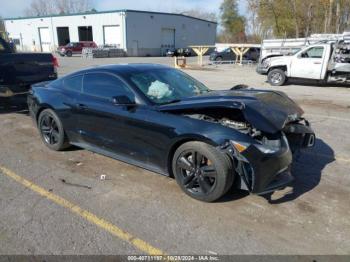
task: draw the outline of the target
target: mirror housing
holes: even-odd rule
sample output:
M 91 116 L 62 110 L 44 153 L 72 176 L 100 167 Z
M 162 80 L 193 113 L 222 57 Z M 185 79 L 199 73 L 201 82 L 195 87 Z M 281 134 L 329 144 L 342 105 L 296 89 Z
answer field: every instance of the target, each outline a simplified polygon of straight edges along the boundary
M 234 90 L 247 89 L 248 87 L 248 85 L 243 84 L 239 84 L 234 86 L 229 90 Z
M 136 103 L 133 101 L 128 97 L 124 95 L 120 95 L 122 96 L 116 96 L 112 98 L 112 103 L 116 105 L 131 106 L 135 105 Z

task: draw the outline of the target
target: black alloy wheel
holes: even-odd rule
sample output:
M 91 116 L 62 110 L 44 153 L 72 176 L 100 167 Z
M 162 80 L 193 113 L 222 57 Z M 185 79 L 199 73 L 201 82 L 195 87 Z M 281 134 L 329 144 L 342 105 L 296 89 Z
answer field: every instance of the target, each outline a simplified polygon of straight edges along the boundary
M 53 145 L 57 144 L 59 141 L 59 131 L 56 123 L 53 117 L 47 114 L 42 119 L 42 121 L 40 127 L 41 132 L 46 143 Z
M 177 161 L 178 172 L 180 172 L 183 177 L 182 182 L 184 187 L 188 189 L 191 193 L 203 195 L 207 194 L 211 192 L 215 186 L 217 178 L 217 172 L 211 161 L 199 152 L 195 151 L 191 151 L 187 152 L 183 152 L 180 156 Z
M 228 189 L 232 186 L 234 175 L 232 168 L 232 163 L 228 156 L 218 151 L 213 147 L 207 144 L 199 142 L 189 142 L 179 147 L 175 154 L 173 162 L 173 172 L 178 183 L 184 192 L 192 197 L 202 201 L 211 202 L 219 198 L 228 191 Z
M 38 126 L 42 139 L 46 146 L 53 150 L 59 151 L 64 149 L 68 147 L 69 145 L 68 141 L 64 132 L 64 130 L 61 122 L 53 110 L 49 109 L 41 111 L 38 121 Z

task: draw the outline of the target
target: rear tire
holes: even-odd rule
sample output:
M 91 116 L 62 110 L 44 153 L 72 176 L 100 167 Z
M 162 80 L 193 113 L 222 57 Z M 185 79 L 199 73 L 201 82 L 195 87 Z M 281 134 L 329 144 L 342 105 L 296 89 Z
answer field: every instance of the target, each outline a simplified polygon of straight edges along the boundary
M 58 151 L 64 150 L 70 146 L 68 139 L 64 131 L 63 126 L 60 120 L 54 111 L 50 109 L 44 109 L 40 114 L 38 120 L 38 127 L 42 140 L 47 147 L 53 150 Z
M 187 142 L 179 147 L 175 152 L 172 163 L 172 170 L 178 184 L 185 193 L 195 199 L 206 202 L 212 202 L 223 196 L 232 186 L 235 175 L 232 162 L 229 156 L 219 151 L 211 145 L 201 142 Z
M 268 82 L 273 86 L 280 86 L 284 85 L 287 79 L 285 74 L 284 70 L 276 68 L 269 71 L 268 76 Z

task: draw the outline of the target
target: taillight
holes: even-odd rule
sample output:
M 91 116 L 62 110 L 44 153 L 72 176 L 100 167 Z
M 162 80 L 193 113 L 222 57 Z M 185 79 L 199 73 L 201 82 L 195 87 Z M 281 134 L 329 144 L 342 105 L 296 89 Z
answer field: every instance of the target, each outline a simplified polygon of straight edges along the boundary
M 52 62 L 54 67 L 59 67 L 58 59 L 53 55 L 52 56 Z

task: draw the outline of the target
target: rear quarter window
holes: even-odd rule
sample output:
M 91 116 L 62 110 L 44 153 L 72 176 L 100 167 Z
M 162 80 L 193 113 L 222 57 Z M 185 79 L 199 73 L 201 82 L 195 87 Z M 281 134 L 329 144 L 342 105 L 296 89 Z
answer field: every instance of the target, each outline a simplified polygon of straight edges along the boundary
M 77 92 L 81 92 L 82 90 L 82 75 L 78 75 L 78 76 L 69 77 L 64 79 L 63 82 L 64 89 L 65 89 Z

